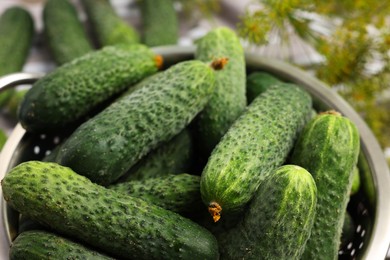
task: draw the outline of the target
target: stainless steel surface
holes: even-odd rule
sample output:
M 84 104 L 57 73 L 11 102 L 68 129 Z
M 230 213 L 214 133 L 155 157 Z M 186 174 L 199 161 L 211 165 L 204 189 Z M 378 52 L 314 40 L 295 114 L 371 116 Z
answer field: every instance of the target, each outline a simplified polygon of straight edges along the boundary
M 363 184 L 366 188 L 365 193 L 372 209 L 372 225 L 369 233 L 369 237 L 365 241 L 363 254 L 359 256 L 363 259 L 384 259 L 390 242 L 390 205 L 387 201 L 390 189 L 390 173 L 383 152 L 374 136 L 368 127 L 358 114 L 354 111 L 350 105 L 346 102 L 333 90 L 318 80 L 307 73 L 287 63 L 269 58 L 265 58 L 255 53 L 248 52 L 246 56 L 248 71 L 255 70 L 265 71 L 273 74 L 284 80 L 292 82 L 299 85 L 310 93 L 314 99 L 316 108 L 322 110 L 332 108 L 340 112 L 351 119 L 358 127 L 361 136 L 362 160 L 367 167 L 367 177 Z M 17 125 L 8 140 L 0 157 L 0 179 L 14 166 L 22 161 L 26 153 L 32 151 L 26 151 L 27 147 L 33 148 L 43 139 L 36 136 L 34 138 L 23 130 L 21 126 Z M 194 47 L 191 46 L 187 47 L 170 46 L 154 48 L 155 52 L 162 54 L 165 60 L 169 64 L 191 58 L 194 52 Z M 15 216 L 7 206 L 2 197 L 1 213 L 2 223 L 3 227 L 0 227 L 0 237 L 8 244 L 2 247 L 7 248 L 14 234 Z

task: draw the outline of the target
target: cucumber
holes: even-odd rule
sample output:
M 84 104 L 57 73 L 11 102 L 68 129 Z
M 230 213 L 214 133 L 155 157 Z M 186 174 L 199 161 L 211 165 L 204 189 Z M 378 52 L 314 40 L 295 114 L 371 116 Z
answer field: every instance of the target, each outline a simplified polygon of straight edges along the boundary
M 22 71 L 24 65 L 28 57 L 34 36 L 34 23 L 31 14 L 24 8 L 17 6 L 7 8 L 1 15 L 0 20 L 0 77 L 12 73 Z M 0 107 L 5 106 L 13 94 L 15 89 L 8 89 L 10 90 L 0 91 Z
M 76 173 L 68 167 L 64 167 L 55 163 L 35 161 L 27 161 L 16 166 L 2 179 L 2 187 L 5 200 L 10 207 L 40 223 L 47 225 L 60 234 L 70 237 L 95 248 L 116 258 L 125 259 L 218 259 L 218 246 L 215 237 L 208 231 L 194 222 L 175 213 L 134 197 L 122 194 L 93 183 L 87 178 Z
M 175 212 L 182 214 L 199 211 L 203 206 L 200 194 L 200 176 L 192 175 L 185 173 L 180 174 L 174 174 L 137 181 L 131 181 L 107 186 L 111 189 L 121 193 L 140 198 L 146 201 Z
M 4 130 L 0 128 L 0 151 L 1 151 L 3 147 L 7 140 L 7 135 Z
M 311 231 L 314 219 L 317 200 L 316 194 L 317 192 L 316 185 L 310 173 L 303 168 L 295 165 L 284 165 L 279 168 L 266 177 L 260 185 L 249 206 L 242 221 L 236 227 L 229 231 L 221 238 L 219 242 L 221 254 L 221 259 L 300 259 Z
M 120 93 L 133 84 L 150 75 L 156 72 L 160 64 L 156 56 L 150 49 L 143 45 L 133 45 L 129 46 L 119 45 L 114 46 L 108 46 L 102 49 L 84 55 L 56 69 L 34 83 L 32 87 L 26 94 L 19 108 L 18 117 L 22 126 L 28 131 L 33 132 L 37 132 L 57 130 L 74 122 L 85 116 L 93 109 L 116 94 Z
M 170 174 L 177 174 L 189 171 L 191 169 L 192 161 L 192 136 L 187 128 L 167 142 L 162 144 L 144 157 L 137 163 L 123 176 L 119 180 L 119 182 L 126 182 L 134 180 L 145 180 L 151 178 L 164 176 Z
M 104 185 L 109 185 L 123 175 L 144 156 L 163 142 L 167 141 L 182 131 L 205 106 L 214 87 L 214 72 L 211 66 L 199 61 L 191 60 L 179 63 L 153 77 L 145 86 L 120 99 L 80 126 L 75 131 L 64 143 L 57 157 L 57 162 L 71 168 L 80 174 L 89 178 L 94 182 Z
M 352 196 L 356 194 L 360 189 L 361 184 L 360 171 L 358 167 L 356 166 L 355 165 L 353 172 L 353 178 L 351 187 L 350 196 Z
M 347 118 L 334 111 L 329 111 L 320 114 L 309 122 L 305 127 L 293 150 L 290 162 L 305 168 L 312 174 L 317 186 L 318 192 L 318 200 L 315 221 L 310 238 L 303 255 L 303 259 L 337 259 L 344 217 L 349 199 L 349 195 L 352 183 L 353 174 L 353 170 L 357 162 L 360 149 L 360 143 L 358 130 L 354 123 Z
M 346 248 L 351 241 L 352 243 L 355 236 L 355 231 L 356 229 L 354 221 L 348 211 L 346 211 L 343 223 L 341 236 L 340 240 L 340 249 Z
M 19 89 L 21 90 L 16 89 L 11 96 L 6 104 L 4 108 L 6 109 L 8 113 L 13 119 L 17 119 L 17 110 L 21 101 L 24 97 L 25 93 L 29 90 L 27 89 Z
M 281 80 L 266 72 L 260 72 L 256 71 L 249 74 L 247 78 L 246 87 L 246 94 L 248 102 L 249 103 L 251 103 L 256 97 L 262 93 L 269 87 L 275 84 L 277 84 L 281 83 Z
M 93 259 L 102 260 L 115 259 L 98 252 L 81 244 L 51 232 L 34 230 L 35 231 L 27 231 L 18 235 L 12 243 L 10 248 L 9 259 L 12 260 L 30 260 L 53 259 Z
M 215 89 L 206 107 L 199 116 L 197 120 L 199 132 L 196 143 L 200 143 L 204 154 L 208 156 L 212 150 L 220 140 L 234 121 L 239 117 L 246 107 L 247 103 L 245 94 L 246 90 L 246 74 L 244 54 L 243 48 L 238 37 L 234 31 L 226 27 L 219 27 L 212 30 L 204 36 L 196 41 L 196 47 L 195 58 L 202 61 L 206 62 L 218 57 L 226 57 L 229 61 L 224 70 L 216 75 L 216 84 Z
M 222 213 L 241 211 L 252 197 L 260 183 L 267 174 L 284 163 L 299 133 L 311 115 L 312 100 L 309 94 L 295 85 L 285 84 L 279 84 L 271 87 L 254 100 L 234 123 L 221 140 L 213 151 L 202 173 L 201 180 L 201 194 L 204 202 L 213 217 L 214 221 L 218 221 Z
M 124 20 L 117 14 L 115 10 L 111 4 L 108 0 L 81 0 L 81 3 L 85 11 L 92 32 L 97 42 L 97 46 L 100 47 L 118 44 L 135 44 L 140 42 L 140 38 L 139 34 L 136 29 Z
M 44 28 L 43 30 L 44 34 L 44 39 L 51 55 L 56 64 L 61 65 L 81 56 L 93 50 L 94 49 L 90 41 L 81 21 L 80 21 L 76 7 L 68 0 L 47 0 L 44 6 L 42 19 Z
M 142 42 L 147 45 L 152 47 L 156 46 L 165 45 L 173 45 L 177 44 L 179 35 L 179 24 L 177 15 L 172 0 L 140 0 L 139 3 L 142 27 L 143 34 L 142 37 Z

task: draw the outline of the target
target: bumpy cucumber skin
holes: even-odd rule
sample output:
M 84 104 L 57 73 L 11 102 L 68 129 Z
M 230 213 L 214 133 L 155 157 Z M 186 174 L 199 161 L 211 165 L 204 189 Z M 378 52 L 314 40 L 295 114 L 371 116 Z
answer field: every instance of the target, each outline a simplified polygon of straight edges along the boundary
M 47 45 L 52 57 L 57 64 L 61 65 L 81 56 L 93 50 L 94 49 L 80 20 L 75 6 L 68 0 L 48 0 L 45 4 L 43 12 L 44 34 Z
M 137 31 L 129 24 L 124 21 L 116 12 L 113 7 L 108 0 L 82 0 L 81 2 L 86 12 L 89 23 L 98 43 L 98 47 L 119 44 L 135 44 L 140 42 L 140 37 Z
M 168 45 L 172 45 L 177 44 L 179 32 L 179 27 L 178 18 L 172 0 L 143 0 L 139 2 L 141 12 L 142 26 L 143 35 L 142 36 L 142 42 L 147 45 L 152 47 L 155 46 Z
M 132 45 L 130 46 L 120 45 L 108 46 L 100 50 L 88 53 L 58 68 L 37 81 L 25 95 L 18 112 L 18 117 L 22 125 L 27 131 L 36 132 L 48 131 L 60 128 L 74 122 L 84 116 L 94 108 L 114 95 L 123 91 L 130 86 L 157 71 L 156 56 L 150 49 L 143 45 Z
M 209 154 L 234 121 L 239 117 L 244 110 L 247 104 L 246 95 L 246 69 L 243 48 L 238 37 L 235 32 L 228 28 L 224 27 L 220 27 L 211 31 L 203 37 L 196 41 L 196 47 L 195 58 L 202 61 L 207 62 L 217 58 L 228 58 L 228 62 L 222 71 L 216 72 L 216 85 L 213 93 L 207 105 L 198 118 L 198 132 L 197 143 L 201 144 L 202 151 L 208 156 Z
M 191 169 L 193 150 L 192 137 L 190 132 L 187 128 L 167 142 L 162 144 L 144 157 L 125 174 L 118 182 L 126 182 L 134 180 L 145 180 L 151 178 L 164 176 L 170 174 L 177 174 L 189 171 Z
M 250 74 L 249 74 L 247 78 L 246 88 L 246 92 L 248 103 L 251 103 L 255 98 L 266 90 L 266 89 L 274 84 L 278 84 L 282 82 L 281 81 L 272 75 L 268 73 L 264 72 L 254 72 Z
M 249 206 L 242 221 L 234 228 L 221 237 L 219 242 L 222 259 L 300 259 L 311 231 L 315 214 L 315 210 L 317 201 L 316 193 L 317 193 L 316 185 L 310 173 L 301 167 L 294 165 L 284 165 L 279 168 L 269 175 L 264 179 Z
M 0 21 L 0 76 L 21 71 L 28 57 L 34 35 L 34 23 L 30 13 L 22 7 L 15 6 L 7 9 L 1 14 Z M 3 91 L 0 92 L 0 107 L 3 107 L 7 103 L 14 93 L 14 89 Z
M 316 182 L 318 191 L 318 201 L 315 220 L 311 236 L 307 244 L 303 255 L 303 259 L 337 259 L 343 223 L 353 177 L 353 169 L 357 162 L 360 146 L 359 134 L 357 128 L 349 119 L 338 114 L 330 113 L 322 113 L 310 121 L 304 129 L 294 148 L 290 162 L 301 166 L 308 170 L 313 176 Z
M 57 159 L 60 164 L 70 167 L 78 173 L 88 177 L 94 182 L 104 185 L 111 184 L 124 174 L 144 156 L 163 142 L 167 141 L 184 129 L 205 106 L 214 87 L 214 71 L 209 65 L 199 61 L 191 60 L 179 63 L 160 73 L 141 88 L 115 102 L 97 115 L 81 125 L 64 143 Z
M 213 203 L 218 203 L 222 210 L 222 214 L 231 211 L 240 211 L 252 197 L 261 181 L 271 171 L 284 163 L 299 133 L 311 115 L 312 100 L 308 93 L 296 86 L 287 84 L 279 84 L 271 87 L 252 102 L 226 133 L 213 151 L 201 176 L 201 194 L 205 205 L 209 206 Z
M 51 232 L 43 231 L 27 231 L 18 235 L 11 245 L 9 259 L 12 260 L 30 260 L 53 259 L 91 259 L 102 260 L 115 259 L 102 254 L 81 244 L 80 244 Z
M 19 212 L 49 227 L 58 232 L 88 244 L 112 256 L 123 259 L 218 259 L 218 246 L 215 237 L 205 229 L 180 215 L 137 198 L 122 194 L 95 184 L 83 176 L 77 174 L 69 168 L 54 163 L 35 161 L 29 161 L 18 165 L 9 172 L 2 181 L 2 185 L 4 197 L 8 204 Z
M 152 203 L 169 210 L 179 213 L 187 213 L 199 211 L 203 208 L 203 205 L 200 194 L 200 176 L 183 173 L 181 174 L 169 175 L 137 181 L 131 181 L 112 185 L 107 187 L 118 192 L 143 199 L 148 202 Z

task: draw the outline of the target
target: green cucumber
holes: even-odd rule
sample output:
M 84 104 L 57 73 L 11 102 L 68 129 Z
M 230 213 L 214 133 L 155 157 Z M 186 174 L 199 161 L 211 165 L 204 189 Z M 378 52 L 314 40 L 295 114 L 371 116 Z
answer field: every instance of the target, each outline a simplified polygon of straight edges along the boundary
M 219 57 L 226 57 L 229 61 L 224 70 L 216 75 L 216 84 L 215 89 L 207 105 L 198 118 L 197 121 L 199 132 L 197 136 L 197 143 L 201 144 L 203 152 L 208 156 L 209 154 L 232 124 L 241 114 L 247 106 L 246 95 L 246 74 L 244 54 L 243 48 L 239 39 L 234 31 L 225 27 L 220 27 L 212 30 L 200 39 L 196 41 L 196 47 L 195 58 L 202 61 L 206 62 Z
M 281 80 L 266 72 L 257 72 L 257 71 L 249 74 L 247 78 L 246 86 L 246 92 L 248 103 L 251 103 L 256 97 L 262 93 L 269 87 L 275 84 L 277 84 L 281 83 Z
M 169 210 L 182 214 L 199 211 L 203 206 L 200 194 L 200 176 L 183 173 L 181 174 L 173 174 L 137 181 L 132 181 L 120 183 L 108 186 L 111 189 L 121 193 L 140 198 L 148 202 L 152 203 Z
M 109 0 L 81 0 L 82 5 L 84 8 L 89 23 L 94 36 L 95 37 L 99 47 L 118 44 L 135 44 L 140 42 L 140 37 L 138 32 L 133 27 L 117 14 L 115 10 L 111 4 Z
M 226 233 L 219 241 L 221 257 L 223 259 L 300 259 L 311 231 L 314 219 L 317 200 L 316 194 L 317 192 L 316 185 L 310 173 L 301 167 L 294 165 L 284 165 L 279 168 L 266 177 L 260 185 L 249 206 L 242 221 L 237 226 Z
M 317 186 L 318 192 L 318 200 L 315 221 L 310 238 L 303 255 L 303 259 L 337 259 L 343 223 L 347 205 L 349 200 L 354 168 L 357 163 L 360 147 L 360 142 L 358 130 L 354 123 L 347 118 L 334 111 L 330 111 L 320 114 L 309 122 L 305 127 L 294 148 L 290 162 L 302 166 L 312 174 Z
M 140 0 L 139 2 L 143 35 L 142 36 L 142 42 L 149 46 L 173 45 L 177 44 L 179 35 L 179 24 L 177 14 L 174 8 L 173 1 L 171 0 Z
M 160 64 L 156 55 L 150 49 L 143 45 L 118 45 L 114 46 L 108 46 L 102 49 L 84 55 L 56 69 L 34 83 L 32 87 L 25 95 L 20 106 L 18 116 L 21 124 L 27 131 L 36 132 L 49 131 L 58 129 L 76 121 L 85 116 L 93 109 L 115 95 L 120 93 L 130 86 L 157 71 Z
M 77 10 L 73 3 L 68 0 L 47 0 L 44 6 L 43 12 L 44 38 L 50 53 L 56 64 L 61 65 L 81 56 L 93 50 L 94 49 L 90 41 L 83 25 L 79 18 Z
M 9 259 L 12 260 L 30 260 L 53 259 L 93 259 L 102 260 L 115 259 L 102 254 L 92 249 L 74 241 L 51 232 L 34 230 L 35 231 L 27 231 L 18 235 L 12 243 L 10 248 Z
M 169 140 L 183 130 L 204 107 L 213 91 L 215 78 L 213 68 L 208 64 L 199 61 L 191 60 L 176 64 L 152 78 L 145 86 L 118 100 L 91 119 L 82 124 L 64 143 L 57 158 L 58 163 L 70 167 L 80 174 L 89 178 L 94 182 L 104 185 L 109 185 L 122 176 L 144 156 L 160 144 Z
M 341 236 L 340 241 L 341 239 L 340 245 L 340 249 L 346 248 L 351 241 L 352 243 L 355 236 L 355 231 L 356 229 L 354 221 L 348 211 L 345 214 L 344 220 L 343 223 Z
M 192 136 L 187 128 L 167 142 L 162 144 L 144 157 L 127 172 L 124 176 L 119 179 L 119 182 L 126 182 L 134 180 L 143 180 L 156 177 L 164 176 L 170 174 L 176 174 L 186 172 L 190 170 L 192 165 Z
M 356 166 L 355 165 L 353 172 L 353 178 L 351 188 L 350 194 L 351 196 L 357 194 L 360 189 L 361 184 L 360 171 L 358 167 Z
M 3 147 L 7 140 L 7 135 L 4 130 L 0 128 L 0 151 L 1 151 Z
M 28 57 L 34 36 L 34 23 L 31 14 L 24 8 L 17 6 L 7 8 L 1 15 L 0 20 L 0 77 L 12 73 L 22 71 L 24 65 Z M 10 90 L 0 91 L 0 107 L 5 106 L 13 94 L 15 89 L 8 89 Z
M 218 247 L 216 239 L 209 231 L 188 219 L 173 212 L 144 201 L 141 199 L 122 194 L 93 183 L 87 178 L 76 173 L 69 168 L 54 163 L 35 161 L 29 161 L 18 165 L 7 174 L 2 181 L 2 186 L 4 197 L 8 205 L 36 221 L 50 227 L 57 232 L 82 242 L 117 258 L 126 259 L 218 259 Z
M 202 173 L 201 180 L 201 193 L 203 201 L 216 222 L 220 217 L 221 213 L 239 211 L 249 202 L 260 183 L 271 171 L 284 163 L 299 133 L 311 115 L 312 100 L 309 94 L 295 85 L 287 84 L 279 84 L 271 87 L 255 99 L 235 122 L 223 137 L 212 153 Z

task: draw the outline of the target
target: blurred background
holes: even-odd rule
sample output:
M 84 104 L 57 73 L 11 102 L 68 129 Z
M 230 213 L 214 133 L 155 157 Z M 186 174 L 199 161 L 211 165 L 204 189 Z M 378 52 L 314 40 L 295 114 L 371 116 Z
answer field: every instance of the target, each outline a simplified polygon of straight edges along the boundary
M 290 62 L 306 70 L 326 83 L 346 99 L 362 116 L 375 134 L 387 157 L 390 157 L 390 130 L 390 91 L 390 6 L 386 1 L 376 0 L 346 0 L 342 1 L 296 0 L 279 1 L 265 0 L 242 0 L 238 1 L 228 0 L 174 0 L 166 1 L 171 7 L 159 7 L 158 15 L 150 15 L 159 20 L 166 36 L 173 31 L 173 36 L 165 41 L 149 42 L 150 46 L 174 44 L 183 45 L 191 45 L 193 41 L 205 34 L 209 29 L 221 25 L 229 26 L 237 31 L 245 48 L 275 58 Z M 0 0 L 0 15 L 10 7 L 19 6 L 24 8 L 33 16 L 34 32 L 31 45 L 22 68 L 23 71 L 45 73 L 51 70 L 60 64 L 50 51 L 43 32 L 45 26 L 43 16 L 43 11 L 46 0 Z M 116 14 L 144 40 L 147 39 L 144 16 L 138 0 L 111 0 L 107 12 L 112 8 Z M 88 17 L 85 8 L 89 0 L 68 0 L 77 11 L 77 16 L 91 41 L 94 48 L 98 48 L 106 43 L 96 43 L 96 38 L 91 31 L 91 24 L 87 23 Z M 0 127 L 7 137 L 16 123 L 12 109 L 3 102 L 0 114 Z M 66 39 L 67 27 L 63 24 L 56 27 L 59 35 Z M 154 5 L 158 6 L 158 1 L 154 1 Z M 173 30 L 167 30 L 170 25 Z

